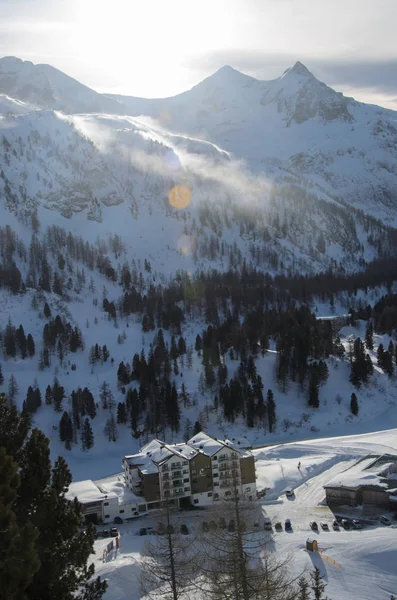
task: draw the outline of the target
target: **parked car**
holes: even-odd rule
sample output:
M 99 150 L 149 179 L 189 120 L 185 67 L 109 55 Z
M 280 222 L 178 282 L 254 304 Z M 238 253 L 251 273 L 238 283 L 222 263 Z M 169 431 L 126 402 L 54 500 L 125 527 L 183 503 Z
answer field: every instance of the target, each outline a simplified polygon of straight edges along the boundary
M 282 529 L 282 523 L 280 522 L 276 522 L 275 526 L 275 530 L 278 531 L 282 531 L 283 527 Z
M 114 523 L 117 524 L 121 524 L 123 523 L 123 519 L 121 517 L 117 516 L 114 519 Z
M 383 525 L 390 526 L 391 524 L 391 523 L 390 519 L 383 515 L 380 517 L 380 521 Z
M 310 526 L 312 530 L 316 530 L 317 532 L 318 528 L 318 525 L 316 521 L 311 521 L 310 524 Z
M 289 489 L 285 491 L 285 494 L 287 498 L 293 498 L 294 496 L 294 491 L 290 489 Z
M 159 522 L 157 525 L 156 531 L 157 535 L 164 535 L 166 532 L 166 528 L 164 524 L 165 523 Z
M 333 522 L 332 526 L 335 531 L 339 531 L 340 529 L 338 521 L 335 519 Z
M 202 529 L 204 532 L 208 532 L 209 530 L 209 525 L 207 521 L 203 521 L 202 524 Z
M 357 519 L 353 519 L 352 521 L 352 525 L 354 529 L 362 529 L 362 525 L 360 521 Z
M 103 530 L 102 531 L 102 537 L 109 537 L 109 531 L 105 529 Z
M 229 532 L 234 532 L 236 528 L 235 522 L 232 518 L 229 522 L 228 529 Z
M 146 536 L 147 534 L 147 529 L 145 528 L 140 528 L 139 533 L 140 536 Z
M 348 520 L 346 519 L 342 519 L 341 523 L 343 528 L 347 530 L 350 529 L 350 524 Z
M 181 524 L 180 529 L 180 533 L 184 535 L 187 535 L 189 532 L 188 528 L 185 524 Z
M 110 531 L 110 536 L 113 537 L 118 537 L 119 533 L 116 527 L 112 527 Z
M 271 521 L 269 517 L 265 517 L 264 522 L 264 529 L 267 530 L 272 530 L 272 525 Z
M 285 530 L 288 531 L 292 531 L 292 525 L 290 519 L 286 519 L 285 522 Z
M 320 524 L 321 528 L 325 531 L 329 531 L 329 527 L 327 523 L 325 522 L 320 522 Z

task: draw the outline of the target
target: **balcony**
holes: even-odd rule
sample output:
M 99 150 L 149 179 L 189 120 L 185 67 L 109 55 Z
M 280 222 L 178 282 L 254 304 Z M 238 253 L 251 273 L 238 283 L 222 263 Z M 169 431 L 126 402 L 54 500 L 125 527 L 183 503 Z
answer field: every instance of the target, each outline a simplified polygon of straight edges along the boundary
M 179 480 L 175 480 L 171 483 L 173 483 L 174 488 L 182 485 L 183 484 L 182 479 L 177 479 Z
M 163 485 L 163 489 L 166 490 L 170 490 L 171 488 L 171 483 L 169 482 L 164 482 Z
M 172 476 L 173 479 L 180 478 L 182 477 L 182 471 L 175 471 L 177 470 L 173 471 Z
M 171 470 L 173 471 L 177 469 L 180 469 L 181 467 L 181 463 L 175 463 L 171 465 Z

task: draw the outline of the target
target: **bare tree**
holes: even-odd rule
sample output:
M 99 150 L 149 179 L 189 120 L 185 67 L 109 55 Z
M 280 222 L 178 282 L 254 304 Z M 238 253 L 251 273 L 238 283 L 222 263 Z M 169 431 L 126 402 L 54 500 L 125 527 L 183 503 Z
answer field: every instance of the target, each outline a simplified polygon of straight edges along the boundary
M 153 599 L 158 598 L 176 600 L 186 597 L 186 593 L 192 587 L 191 583 L 197 574 L 197 562 L 198 558 L 195 552 L 195 546 L 190 539 L 183 536 L 172 522 L 170 510 L 167 506 L 162 513 L 165 523 L 162 528 L 161 534 L 155 538 L 155 542 L 147 542 L 143 554 L 140 581 L 142 593 Z
M 299 595 L 294 579 L 288 576 L 287 560 L 278 560 L 268 551 L 269 535 L 264 529 L 260 519 L 261 513 L 260 506 L 253 502 L 248 502 L 238 492 L 238 486 L 234 485 L 228 500 L 220 502 L 220 507 L 214 510 L 213 516 L 218 515 L 218 526 L 209 528 L 208 532 L 203 535 L 203 573 L 199 586 L 210 596 L 216 600 L 294 600 Z

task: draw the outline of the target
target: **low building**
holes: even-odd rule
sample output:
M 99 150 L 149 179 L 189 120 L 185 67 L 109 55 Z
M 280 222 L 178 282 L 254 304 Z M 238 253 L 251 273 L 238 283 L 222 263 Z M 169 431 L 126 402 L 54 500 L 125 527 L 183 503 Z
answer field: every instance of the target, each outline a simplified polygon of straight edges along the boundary
M 256 481 L 254 457 L 248 450 L 238 447 L 228 440 L 221 441 L 201 431 L 186 443 L 168 444 L 159 440 L 154 440 L 142 448 L 139 453 L 123 457 L 123 464 L 125 481 L 133 493 L 145 499 L 149 509 L 157 508 L 165 501 L 181 507 L 189 505 L 206 505 L 231 495 L 234 489 L 251 500 L 256 497 Z
M 131 518 L 136 517 L 147 512 L 147 504 L 143 498 L 135 496 L 125 484 L 122 474 L 96 481 L 88 480 L 71 483 L 66 496 L 69 499 L 77 498 L 81 504 L 85 522 L 91 522 L 95 524 L 113 522 L 116 517 L 127 518 Z
M 331 480 L 324 487 L 326 495 L 326 501 L 328 505 L 347 505 L 351 506 L 364 505 L 375 505 L 387 508 L 395 508 L 397 496 L 397 456 L 387 454 L 383 455 L 370 455 L 360 460 Z

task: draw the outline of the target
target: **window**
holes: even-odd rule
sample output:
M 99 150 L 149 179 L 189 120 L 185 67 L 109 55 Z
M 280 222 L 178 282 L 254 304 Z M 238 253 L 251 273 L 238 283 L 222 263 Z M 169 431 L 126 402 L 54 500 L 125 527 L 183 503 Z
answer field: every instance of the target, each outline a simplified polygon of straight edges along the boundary
M 199 502 L 199 500 L 198 499 L 194 499 L 194 504 L 198 504 Z
M 192 475 L 196 475 L 197 472 L 194 468 L 192 471 Z
M 219 486 L 219 482 L 216 482 L 215 480 L 214 485 L 215 486 Z
M 125 512 L 124 509 L 122 509 L 118 512 L 121 514 Z
M 104 518 L 106 519 L 110 518 L 110 515 L 106 515 L 105 513 Z
M 250 486 L 249 488 L 248 486 L 246 489 L 247 492 L 250 492 L 251 490 Z
M 188 465 L 188 461 L 186 460 L 184 460 L 182 464 L 184 465 Z
M 104 505 L 105 506 L 109 506 L 109 502 L 105 502 Z
M 220 499 L 219 498 L 219 494 L 218 493 L 214 493 L 214 500 Z
M 218 473 L 214 473 L 213 476 L 215 478 L 219 477 L 219 474 Z
M 212 492 L 208 492 L 208 497 L 212 497 L 213 493 Z
M 218 459 L 218 458 L 216 455 L 214 458 L 213 456 L 213 461 L 217 461 Z
M 185 492 L 189 492 L 190 491 L 190 487 L 185 487 L 184 490 Z
M 226 491 L 225 494 L 225 496 L 230 496 L 231 494 L 231 492 L 230 491 Z
M 194 460 L 191 461 L 192 466 L 195 466 L 196 465 L 196 461 Z
M 187 478 L 183 479 L 184 484 L 185 483 L 188 483 L 189 482 L 189 478 Z

